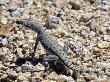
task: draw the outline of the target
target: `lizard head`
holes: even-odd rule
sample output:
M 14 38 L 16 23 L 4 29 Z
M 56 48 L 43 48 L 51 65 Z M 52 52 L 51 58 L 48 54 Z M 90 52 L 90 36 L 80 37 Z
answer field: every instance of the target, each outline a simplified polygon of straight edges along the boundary
M 37 20 L 31 19 L 29 19 L 23 22 L 23 24 L 24 26 L 38 33 L 43 29 L 43 25 L 39 22 Z

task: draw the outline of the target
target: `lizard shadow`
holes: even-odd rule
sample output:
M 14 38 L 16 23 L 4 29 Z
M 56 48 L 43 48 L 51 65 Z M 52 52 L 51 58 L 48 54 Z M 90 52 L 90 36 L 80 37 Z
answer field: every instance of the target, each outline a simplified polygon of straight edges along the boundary
M 30 62 L 31 64 L 35 66 L 36 65 L 39 63 L 43 64 L 44 63 L 43 59 L 46 54 L 42 54 L 44 55 L 40 55 L 37 59 L 37 57 L 29 56 L 21 57 L 17 58 L 17 60 L 15 62 L 16 65 L 21 66 L 23 63 L 24 65 L 26 61 Z M 60 74 L 67 75 L 68 76 L 66 67 L 62 64 L 64 63 L 62 63 L 58 60 L 56 61 L 51 61 L 47 62 L 49 63 L 49 73 L 53 72 L 54 70 L 59 76 Z
M 25 57 L 21 57 L 17 58 L 17 60 L 15 62 L 16 65 L 21 66 L 23 64 L 27 61 L 31 63 L 31 64 L 35 66 L 36 65 L 39 63 L 42 63 L 43 61 L 43 56 L 40 56 L 39 58 L 31 56 L 23 56 Z

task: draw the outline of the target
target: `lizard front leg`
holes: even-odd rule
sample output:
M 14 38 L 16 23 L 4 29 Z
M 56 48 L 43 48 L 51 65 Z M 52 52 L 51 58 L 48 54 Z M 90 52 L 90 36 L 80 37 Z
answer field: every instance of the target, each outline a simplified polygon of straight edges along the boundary
M 35 51 L 36 53 L 37 46 L 39 42 L 39 36 L 37 34 L 36 41 L 34 48 L 33 55 L 30 56 L 34 57 L 35 55 Z

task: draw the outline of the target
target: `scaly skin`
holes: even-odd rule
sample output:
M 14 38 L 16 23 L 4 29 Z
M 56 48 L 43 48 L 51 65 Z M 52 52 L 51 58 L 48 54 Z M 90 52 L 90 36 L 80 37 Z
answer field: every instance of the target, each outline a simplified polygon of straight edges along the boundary
M 38 33 L 37 39 L 36 42 L 36 46 L 40 40 L 40 42 L 41 44 L 48 54 L 49 54 L 53 55 L 58 56 L 59 60 L 63 62 L 64 64 L 65 65 L 70 69 L 74 71 L 90 72 L 99 72 L 102 70 L 96 69 L 82 69 L 79 67 L 75 65 L 73 65 L 71 61 L 70 62 L 67 56 L 67 53 L 65 53 L 64 49 L 60 46 L 54 36 L 51 35 L 46 32 L 45 29 L 41 23 L 35 20 L 29 19 L 30 20 L 23 21 L 23 23 L 22 24 L 26 27 L 36 32 L 37 33 Z

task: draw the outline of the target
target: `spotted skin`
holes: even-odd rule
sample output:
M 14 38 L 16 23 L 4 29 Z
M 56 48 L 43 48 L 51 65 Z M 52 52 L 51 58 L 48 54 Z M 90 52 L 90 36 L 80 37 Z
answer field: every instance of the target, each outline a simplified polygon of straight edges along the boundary
M 30 20 L 32 19 L 28 20 L 24 22 L 24 27 L 25 25 L 28 29 L 29 28 L 37 33 L 38 33 L 37 40 L 40 41 L 41 44 L 46 51 L 47 53 L 58 56 L 58 57 L 60 60 L 61 61 L 69 68 L 73 70 L 77 70 L 81 69 L 73 65 L 71 61 L 70 62 L 67 56 L 67 53 L 65 53 L 64 49 L 59 45 L 55 37 L 54 37 L 46 32 L 45 29 L 42 24 L 35 20 Z
M 46 51 L 47 53 L 53 55 L 58 56 L 59 60 L 65 64 L 63 65 L 65 65 L 70 69 L 74 71 L 87 72 L 93 72 L 98 73 L 102 71 L 99 69 L 93 70 L 95 69 L 88 69 L 90 68 L 83 69 L 75 65 L 74 66 L 70 60 L 69 62 L 69 59 L 67 55 L 67 53 L 65 53 L 64 49 L 59 45 L 55 37 L 49 34 L 45 31 L 45 29 L 41 23 L 36 20 L 30 19 L 29 20 L 23 21 L 23 23 L 22 24 L 26 27 L 34 31 L 38 34 L 36 41 L 36 45 L 37 45 L 39 41 L 43 47 Z

